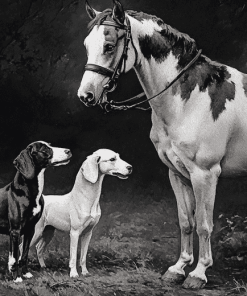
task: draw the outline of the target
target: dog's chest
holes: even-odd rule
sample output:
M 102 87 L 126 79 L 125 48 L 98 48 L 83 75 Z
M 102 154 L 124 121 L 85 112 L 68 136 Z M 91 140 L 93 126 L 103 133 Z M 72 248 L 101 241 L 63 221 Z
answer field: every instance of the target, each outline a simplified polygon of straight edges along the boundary
M 101 210 L 100 205 L 98 200 L 97 199 L 91 208 L 90 216 L 95 220 L 99 219 L 101 215 Z
M 38 180 L 38 191 L 35 201 L 35 205 L 33 209 L 33 216 L 37 215 L 41 210 L 40 199 L 43 191 L 44 183 L 44 173 L 45 169 L 42 169 L 37 178 Z

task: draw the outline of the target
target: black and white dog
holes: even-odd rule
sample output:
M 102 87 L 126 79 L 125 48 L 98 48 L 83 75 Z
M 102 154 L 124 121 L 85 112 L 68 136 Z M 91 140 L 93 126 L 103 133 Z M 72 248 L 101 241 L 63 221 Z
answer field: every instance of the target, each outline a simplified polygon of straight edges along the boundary
M 56 166 L 68 163 L 72 155 L 69 149 L 51 147 L 48 143 L 41 141 L 37 141 L 27 146 L 18 156 L 13 163 L 17 170 L 17 172 L 12 182 L 0 190 L 0 233 L 5 234 L 10 236 L 10 243 L 8 267 L 13 276 L 14 282 L 22 282 L 22 276 L 27 278 L 32 277 L 27 268 L 27 262 L 30 243 L 34 234 L 35 226 L 41 216 L 44 206 L 44 202 L 42 194 L 44 183 L 44 171 L 49 166 Z M 19 257 L 19 250 L 20 238 L 23 234 L 23 246 L 22 255 Z

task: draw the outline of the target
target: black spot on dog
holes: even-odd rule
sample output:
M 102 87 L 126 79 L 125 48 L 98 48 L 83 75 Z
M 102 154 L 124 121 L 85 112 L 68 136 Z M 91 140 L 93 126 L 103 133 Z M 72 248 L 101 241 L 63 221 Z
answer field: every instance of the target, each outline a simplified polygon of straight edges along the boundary
M 211 106 L 210 104 L 212 115 L 214 120 L 217 120 L 219 116 L 225 109 L 226 100 L 230 101 L 235 98 L 235 86 L 234 82 L 228 80 L 231 76 L 227 70 L 226 66 L 212 61 L 205 56 L 201 56 L 197 61 L 172 87 L 172 91 L 173 95 L 180 93 L 182 100 L 188 101 L 190 97 L 192 92 L 198 84 L 200 92 L 205 92 L 207 89 L 211 100 Z

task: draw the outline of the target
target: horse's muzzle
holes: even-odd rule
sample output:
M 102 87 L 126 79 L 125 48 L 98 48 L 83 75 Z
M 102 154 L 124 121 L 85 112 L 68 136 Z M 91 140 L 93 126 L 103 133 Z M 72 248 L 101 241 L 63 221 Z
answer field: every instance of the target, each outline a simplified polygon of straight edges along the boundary
M 95 106 L 97 102 L 96 101 L 93 93 L 92 92 L 88 92 L 84 95 L 80 95 L 79 97 L 80 101 L 86 105 L 88 107 Z

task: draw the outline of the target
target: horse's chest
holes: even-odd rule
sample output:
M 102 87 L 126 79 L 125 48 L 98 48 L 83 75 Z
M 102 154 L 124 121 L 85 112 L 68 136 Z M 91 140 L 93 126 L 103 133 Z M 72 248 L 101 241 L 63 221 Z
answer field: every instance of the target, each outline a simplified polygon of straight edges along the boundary
M 169 169 L 180 172 L 184 177 L 189 178 L 188 172 L 187 171 L 182 161 L 181 160 L 174 152 L 171 145 L 172 139 L 166 129 L 154 124 L 152 127 L 150 134 L 150 138 L 154 145 L 161 160 L 164 164 L 168 166 Z

